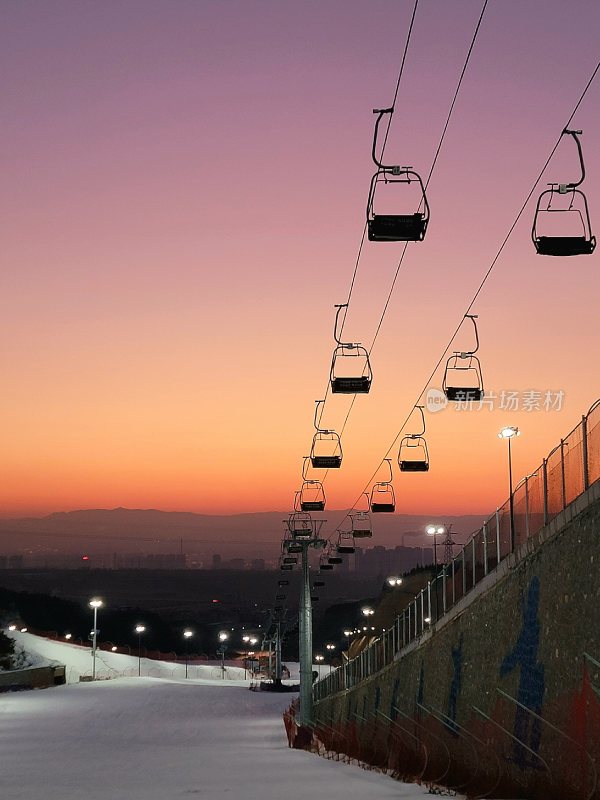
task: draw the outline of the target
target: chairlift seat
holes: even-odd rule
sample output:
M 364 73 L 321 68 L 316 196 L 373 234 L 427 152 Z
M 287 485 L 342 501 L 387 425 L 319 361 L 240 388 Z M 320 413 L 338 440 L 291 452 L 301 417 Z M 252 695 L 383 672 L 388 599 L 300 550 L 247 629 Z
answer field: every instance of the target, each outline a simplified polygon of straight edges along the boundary
M 280 594 L 275 596 L 275 600 L 278 601 L 284 600 L 286 599 L 286 595 L 282 594 Z
M 303 548 L 302 544 L 294 542 L 291 542 L 287 544 L 287 552 L 290 553 L 301 553 L 303 549 Z
M 483 397 L 483 390 L 478 387 L 453 387 L 449 386 L 445 388 L 445 393 L 448 400 L 453 401 L 469 402 L 470 401 L 480 401 Z
M 422 460 L 401 460 L 399 463 L 400 470 L 404 472 L 425 472 L 429 470 L 429 462 Z
M 289 563 L 282 563 L 280 567 L 281 570 L 286 571 L 290 571 L 293 569 L 293 565 Z
M 338 545 L 337 548 L 338 553 L 347 554 L 351 554 L 355 553 L 355 547 L 352 545 Z
M 541 236 L 534 239 L 534 243 L 538 254 L 553 256 L 568 256 L 590 254 L 594 252 L 596 241 L 594 236 L 588 239 L 584 236 L 578 237 L 556 236 Z
M 315 501 L 301 501 L 301 510 L 304 512 L 309 512 L 313 511 L 318 512 L 324 511 L 325 507 L 325 502 L 321 500 Z
M 310 457 L 313 468 L 330 469 L 340 468 L 342 459 L 340 455 L 314 455 Z
M 284 556 L 282 560 L 284 565 L 285 564 L 291 565 L 299 563 L 296 556 Z
M 332 555 L 328 557 L 328 560 L 331 565 L 335 564 L 339 564 L 343 563 L 343 560 L 341 556 L 337 555 Z
M 314 596 L 314 595 L 310 597 L 312 603 L 313 602 L 318 602 L 320 598 L 318 596 Z
M 317 588 L 326 586 L 324 581 L 315 580 L 313 583 L 313 588 Z
M 288 580 L 279 580 L 278 582 L 278 586 L 281 587 L 290 585 Z
M 369 392 L 371 385 L 371 379 L 366 376 L 357 376 L 353 377 L 335 377 L 331 379 L 331 393 L 354 394 L 360 394 Z
M 373 502 L 371 505 L 371 511 L 374 513 L 393 513 L 395 510 L 395 503 L 383 503 Z
M 333 570 L 334 566 L 332 563 L 328 563 L 322 562 L 324 563 L 320 563 L 319 568 L 322 571 L 326 571 Z
M 424 239 L 428 221 L 421 212 L 408 215 L 399 215 L 377 214 L 368 220 L 368 240 L 373 241 L 420 241 Z
M 354 538 L 372 538 L 372 530 L 368 528 L 353 528 L 353 532 Z

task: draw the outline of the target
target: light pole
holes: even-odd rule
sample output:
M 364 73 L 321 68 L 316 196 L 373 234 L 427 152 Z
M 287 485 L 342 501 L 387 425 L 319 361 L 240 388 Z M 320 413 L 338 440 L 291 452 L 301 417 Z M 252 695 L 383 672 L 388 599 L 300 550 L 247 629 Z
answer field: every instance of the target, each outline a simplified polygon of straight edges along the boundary
M 138 676 L 141 676 L 141 635 L 146 629 L 145 625 L 139 624 L 135 626 L 135 631 L 138 635 Z
M 224 657 L 227 647 L 226 643 L 229 637 L 228 633 L 224 631 L 221 631 L 218 636 L 220 644 L 217 653 L 221 655 L 221 664 L 222 678 L 224 681 L 225 675 Z
M 333 652 L 335 649 L 335 645 L 331 643 L 327 643 L 329 644 L 326 644 L 326 648 L 329 653 L 329 672 L 331 672 L 332 664 Z
M 193 631 L 187 629 L 183 631 L 183 635 L 185 642 L 185 678 L 188 679 L 188 672 L 189 650 L 189 640 L 193 635 Z
M 315 661 L 317 662 L 318 668 L 318 678 L 320 681 L 321 677 L 321 664 L 324 660 L 324 656 L 319 654 L 315 655 Z
M 97 638 L 97 616 L 98 608 L 102 607 L 103 601 L 98 598 L 93 598 L 89 601 L 89 605 L 93 610 L 93 621 L 92 644 L 92 656 L 93 660 L 92 675 L 92 680 L 95 680 L 96 674 L 96 660 Z
M 425 530 L 427 534 L 433 536 L 434 544 L 434 564 L 436 567 L 438 563 L 437 558 L 437 534 L 441 535 L 445 533 L 446 528 L 442 526 L 432 525 L 428 525 Z
M 510 530 L 511 552 L 514 552 L 515 546 L 514 513 L 513 483 L 512 470 L 511 438 L 521 435 L 518 427 L 512 426 L 505 426 L 498 434 L 498 438 L 508 440 L 508 452 L 509 474 L 509 487 L 510 491 L 509 500 Z
M 346 629 L 342 632 L 346 638 L 346 660 L 349 661 L 350 645 L 350 638 L 353 632 L 354 631 L 348 630 L 350 629 Z

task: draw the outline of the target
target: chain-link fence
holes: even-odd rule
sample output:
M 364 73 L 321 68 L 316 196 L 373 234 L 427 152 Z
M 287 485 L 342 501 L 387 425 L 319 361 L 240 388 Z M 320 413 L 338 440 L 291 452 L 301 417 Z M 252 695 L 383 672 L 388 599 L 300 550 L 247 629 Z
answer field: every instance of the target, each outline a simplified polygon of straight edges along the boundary
M 394 626 L 386 631 L 357 657 L 314 685 L 315 701 L 354 685 L 392 661 L 396 652 L 417 638 L 459 601 L 504 559 L 539 531 L 600 478 L 600 400 L 598 400 L 572 431 L 551 451 L 538 468 L 515 487 L 511 497 L 475 532 L 462 549 L 414 599 L 396 619 Z

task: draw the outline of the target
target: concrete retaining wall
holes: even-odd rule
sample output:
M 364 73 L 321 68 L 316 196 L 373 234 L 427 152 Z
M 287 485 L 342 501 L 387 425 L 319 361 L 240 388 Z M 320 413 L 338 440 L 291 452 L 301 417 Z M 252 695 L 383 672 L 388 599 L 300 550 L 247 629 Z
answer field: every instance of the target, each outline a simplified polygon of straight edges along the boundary
M 317 734 L 325 744 L 369 763 L 382 766 L 406 779 L 424 779 L 459 789 L 466 793 L 502 797 L 559 800 L 600 798 L 596 767 L 600 759 L 600 483 L 595 484 L 518 552 L 501 564 L 499 571 L 477 586 L 435 629 L 397 655 L 395 662 L 357 687 L 321 700 L 315 707 Z

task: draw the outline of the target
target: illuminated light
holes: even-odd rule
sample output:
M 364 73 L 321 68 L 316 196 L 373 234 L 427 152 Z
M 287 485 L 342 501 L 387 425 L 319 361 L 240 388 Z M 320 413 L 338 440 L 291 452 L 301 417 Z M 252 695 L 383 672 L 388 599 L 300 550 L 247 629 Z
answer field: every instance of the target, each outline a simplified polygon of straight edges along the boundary
M 103 606 L 103 602 L 101 599 L 97 598 L 92 598 L 89 602 L 89 606 L 95 609 L 99 608 Z
M 512 437 L 520 435 L 520 431 L 518 427 L 512 426 L 505 426 L 498 434 L 498 438 L 510 439 Z
M 111 649 L 112 652 L 116 652 L 118 648 L 116 647 L 118 646 L 112 646 Z
M 66 633 L 64 637 L 66 640 L 70 640 L 72 638 L 72 634 L 70 633 Z
M 216 599 L 212 599 L 211 603 L 216 604 L 220 603 L 220 600 Z
M 184 638 L 187 639 L 191 638 L 193 635 L 193 631 L 186 629 L 183 633 Z M 222 635 L 221 633 L 220 636 Z
M 11 631 L 15 631 L 17 626 L 13 624 L 11 625 L 9 625 L 8 630 Z
M 83 555 L 82 558 L 83 561 L 87 561 L 89 560 L 89 556 L 87 555 Z
M 26 627 L 22 627 L 20 630 L 20 632 L 27 632 L 28 628 Z
M 369 607 L 362 607 L 361 610 L 362 614 L 366 616 L 371 616 L 375 613 L 373 609 Z
M 146 628 L 144 625 L 138 624 L 135 628 L 135 632 L 139 634 L 138 635 L 144 632 L 145 632 Z
M 431 622 L 431 618 L 429 617 L 425 617 L 424 620 L 424 622 L 429 624 Z
M 229 636 L 228 632 L 223 631 L 218 634 L 218 637 L 220 642 L 224 642 L 228 640 Z

